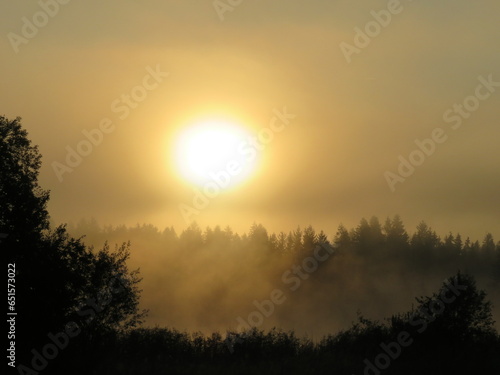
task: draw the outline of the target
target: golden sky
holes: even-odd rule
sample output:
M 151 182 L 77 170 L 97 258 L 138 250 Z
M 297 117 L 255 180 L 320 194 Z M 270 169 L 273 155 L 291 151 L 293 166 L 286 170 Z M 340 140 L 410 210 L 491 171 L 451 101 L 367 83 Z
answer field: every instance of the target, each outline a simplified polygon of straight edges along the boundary
M 0 10 L 0 113 L 10 118 L 19 116 L 44 158 L 39 183 L 51 190 L 50 213 L 56 224 L 94 217 L 101 224 L 153 223 L 161 228 L 172 225 L 180 230 L 188 226 L 178 206 L 193 205 L 194 185 L 182 179 L 172 163 L 178 132 L 202 119 L 221 119 L 239 124 L 252 135 L 270 128 L 277 111 L 291 115 L 286 124 L 258 153 L 258 165 L 251 177 L 236 187 L 221 192 L 193 217 L 201 225 L 230 225 L 238 232 L 246 231 L 254 220 L 274 232 L 311 224 L 333 236 L 340 221 L 350 228 L 363 217 L 401 215 L 410 232 L 423 219 L 442 235 L 452 231 L 479 240 L 489 231 L 499 240 L 500 205 L 499 142 L 500 95 L 499 0 L 385 1 L 304 1 L 224 0 L 108 1 L 11 1 Z M 65 164 L 68 148 L 74 149 L 100 126 L 102 137 L 72 170 L 58 177 L 53 163 Z M 420 165 L 400 167 L 401 157 Z

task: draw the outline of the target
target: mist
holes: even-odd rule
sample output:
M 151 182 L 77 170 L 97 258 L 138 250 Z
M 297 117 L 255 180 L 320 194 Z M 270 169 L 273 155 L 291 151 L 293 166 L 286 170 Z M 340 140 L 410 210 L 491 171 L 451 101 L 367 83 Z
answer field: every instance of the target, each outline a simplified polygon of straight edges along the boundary
M 286 233 L 269 233 L 261 224 L 253 224 L 247 233 L 237 234 L 228 226 L 201 229 L 196 223 L 177 234 L 173 226 L 161 230 L 152 225 L 102 227 L 94 220 L 83 220 L 67 229 L 76 237 L 82 236 L 85 243 L 99 249 L 107 240 L 111 245 L 131 241 L 130 268 L 140 268 L 142 279 L 141 307 L 149 310 L 146 326 L 170 327 L 187 332 L 199 331 L 208 334 L 212 332 L 242 331 L 254 327 L 265 329 L 279 327 L 318 340 L 329 333 L 346 329 L 362 315 L 379 321 L 396 312 L 410 310 L 415 304 L 416 297 L 430 294 L 448 276 L 459 270 L 471 272 L 494 305 L 494 315 L 499 322 L 499 279 L 498 248 L 490 237 L 478 242 L 460 239 L 460 235 L 450 233 L 442 238 L 438 237 L 432 229 L 422 227 L 396 248 L 392 248 L 387 236 L 391 226 L 383 228 L 375 217 L 369 223 L 363 219 L 358 226 L 349 231 L 341 225 L 338 232 L 328 236 L 322 231 L 316 232 L 311 226 L 304 228 L 297 227 Z M 430 242 L 419 248 L 418 238 L 426 236 Z M 271 303 L 273 294 L 281 297 L 274 299 L 280 303 Z M 398 234 L 405 239 L 405 231 Z

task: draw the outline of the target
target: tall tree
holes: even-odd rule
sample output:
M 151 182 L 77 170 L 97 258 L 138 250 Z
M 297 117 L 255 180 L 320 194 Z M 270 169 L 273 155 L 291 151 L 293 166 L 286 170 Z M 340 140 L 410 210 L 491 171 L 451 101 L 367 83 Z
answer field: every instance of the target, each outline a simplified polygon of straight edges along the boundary
M 317 243 L 317 236 L 315 231 L 311 225 L 309 225 L 304 229 L 302 242 L 303 240 L 303 250 L 307 253 L 309 253 L 313 251 Z
M 138 308 L 139 291 L 136 285 L 140 282 L 137 272 L 130 272 L 125 264 L 130 252 L 126 244 L 112 253 L 107 247 L 99 251 L 86 247 L 81 241 L 70 237 L 63 226 L 51 230 L 49 224 L 49 217 L 46 207 L 50 195 L 38 185 L 38 176 L 42 158 L 36 146 L 32 146 L 26 131 L 22 129 L 19 117 L 12 121 L 0 116 L 0 232 L 8 235 L 1 244 L 16 269 L 16 308 L 22 317 L 22 323 L 16 327 L 18 363 L 30 365 L 34 350 L 42 351 L 41 345 L 48 343 L 49 335 L 65 330 L 68 322 L 74 322 L 82 329 L 91 323 L 95 332 L 132 327 L 140 321 L 144 315 Z
M 21 119 L 10 120 L 0 115 L 0 232 L 8 235 L 6 242 L 11 245 L 16 243 L 20 244 L 40 239 L 43 231 L 49 229 L 49 215 L 46 207 L 49 199 L 49 192 L 40 187 L 37 180 L 41 163 L 41 156 L 38 152 L 38 147 L 32 145 L 27 136 L 27 131 L 21 128 Z
M 259 248 L 264 249 L 268 247 L 269 243 L 269 238 L 268 233 L 264 226 L 260 224 L 253 223 L 250 229 L 249 236 L 249 240 L 251 245 L 257 247 L 255 248 Z
M 422 220 L 417 226 L 417 231 L 412 235 L 411 242 L 412 248 L 419 250 L 425 249 L 431 251 L 437 248 L 440 244 L 440 240 L 436 233 L 424 222 Z
M 491 233 L 487 233 L 484 238 L 481 246 L 481 250 L 485 256 L 491 258 L 494 256 L 495 248 L 495 244 L 494 239 Z
M 349 232 L 343 224 L 339 224 L 336 234 L 334 238 L 334 243 L 341 249 L 346 249 L 350 247 L 352 242 L 352 239 L 349 233 Z
M 395 215 L 392 220 L 389 218 L 387 218 L 383 228 L 386 237 L 387 245 L 391 250 L 398 250 L 402 251 L 408 248 L 409 242 L 409 236 L 399 215 Z

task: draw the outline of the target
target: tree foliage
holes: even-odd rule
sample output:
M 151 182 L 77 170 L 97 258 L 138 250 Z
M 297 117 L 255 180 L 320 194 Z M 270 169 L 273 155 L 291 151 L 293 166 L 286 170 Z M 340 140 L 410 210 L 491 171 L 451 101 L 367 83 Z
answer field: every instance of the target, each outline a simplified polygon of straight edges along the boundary
M 32 146 L 26 131 L 22 129 L 20 117 L 12 121 L 2 116 L 0 122 L 0 232 L 5 234 L 1 247 L 8 255 L 8 261 L 16 265 L 16 308 L 21 314 L 23 323 L 18 325 L 19 360 L 30 362 L 33 350 L 47 342 L 48 333 L 62 331 L 68 322 L 75 322 L 81 327 L 91 327 L 94 332 L 131 328 L 140 323 L 145 312 L 140 312 L 138 307 L 139 295 L 138 284 L 140 280 L 137 271 L 129 271 L 126 262 L 129 256 L 129 245 L 125 244 L 111 252 L 106 244 L 102 250 L 97 251 L 84 245 L 82 241 L 69 236 L 64 225 L 50 229 L 47 207 L 49 193 L 38 185 L 38 176 L 41 165 L 41 156 L 36 146 Z M 91 337 L 91 330 L 87 330 L 80 338 Z M 117 281 L 120 287 L 110 288 Z

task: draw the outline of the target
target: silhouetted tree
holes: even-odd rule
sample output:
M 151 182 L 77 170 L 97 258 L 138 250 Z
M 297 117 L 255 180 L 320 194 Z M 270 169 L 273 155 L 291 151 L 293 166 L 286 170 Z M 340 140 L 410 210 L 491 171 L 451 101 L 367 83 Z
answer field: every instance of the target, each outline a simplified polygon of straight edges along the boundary
M 351 236 L 350 235 L 348 231 L 342 223 L 338 227 L 334 240 L 335 244 L 341 249 L 346 249 L 350 247 L 352 242 Z
M 493 260 L 495 251 L 495 243 L 493 237 L 491 233 L 487 233 L 485 236 L 481 245 L 481 251 L 487 259 L 492 260 Z
M 314 249 L 317 244 L 317 236 L 315 231 L 311 225 L 308 225 L 304 230 L 302 239 L 303 245 L 303 251 L 306 253 L 311 253 Z
M 180 235 L 179 242 L 184 251 L 195 251 L 201 249 L 204 244 L 202 231 L 196 222 L 192 222 Z
M 74 321 L 82 328 L 91 324 L 96 332 L 108 329 L 132 327 L 139 323 L 143 315 L 138 309 L 139 291 L 136 284 L 140 281 L 136 272 L 129 272 L 125 262 L 128 257 L 128 247 L 124 246 L 113 253 L 106 247 L 97 253 L 84 245 L 81 240 L 70 237 L 63 225 L 51 231 L 46 206 L 50 193 L 41 189 L 38 183 L 38 175 L 41 164 L 41 157 L 36 146 L 32 146 L 26 131 L 22 129 L 19 118 L 13 121 L 0 116 L 0 232 L 7 233 L 8 237 L 2 242 L 2 248 L 8 255 L 9 261 L 16 264 L 16 308 L 22 312 L 22 323 L 17 326 L 18 363 L 31 364 L 32 351 L 47 342 L 49 333 L 63 331 L 68 322 Z M 85 336 L 84 332 L 80 337 L 80 342 Z M 88 320 L 86 315 L 94 317 Z
M 0 115 L 0 233 L 8 233 L 8 238 L 5 242 L 10 245 L 25 243 L 39 240 L 42 236 L 43 231 L 49 229 L 49 217 L 46 206 L 49 199 L 49 192 L 40 187 L 37 180 L 41 163 L 41 156 L 38 152 L 38 147 L 32 145 L 27 136 L 27 132 L 21 126 L 21 121 L 19 117 L 12 121 Z
M 289 251 L 294 254 L 298 254 L 302 251 L 303 247 L 302 236 L 302 231 L 299 225 L 296 230 L 292 231 L 289 236 L 289 244 L 288 242 L 289 247 Z
M 368 253 L 370 245 L 370 241 L 371 231 L 370 226 L 368 222 L 365 218 L 362 218 L 359 223 L 354 232 L 353 240 L 355 244 L 357 249 L 360 253 L 364 254 Z
M 426 223 L 422 221 L 417 226 L 417 230 L 414 234 L 411 239 L 411 244 L 414 249 L 418 250 L 425 249 L 432 250 L 436 249 L 439 245 L 440 241 L 437 235 Z
M 257 248 L 264 249 L 268 247 L 269 241 L 269 237 L 267 231 L 262 224 L 258 224 L 254 223 L 253 224 L 250 229 L 249 235 L 248 236 L 250 243 L 250 245 L 255 247 Z
M 287 236 L 285 233 L 281 231 L 277 236 L 276 239 L 276 250 L 279 254 L 283 255 L 286 253 L 287 247 Z
M 317 236 L 317 244 L 330 244 L 330 241 L 329 241 L 327 236 L 322 229 L 319 234 Z

